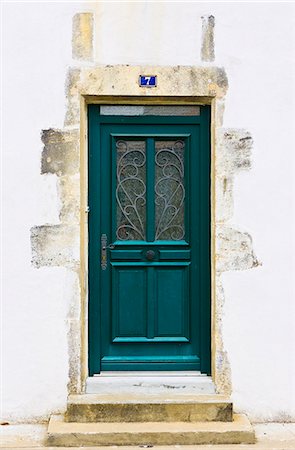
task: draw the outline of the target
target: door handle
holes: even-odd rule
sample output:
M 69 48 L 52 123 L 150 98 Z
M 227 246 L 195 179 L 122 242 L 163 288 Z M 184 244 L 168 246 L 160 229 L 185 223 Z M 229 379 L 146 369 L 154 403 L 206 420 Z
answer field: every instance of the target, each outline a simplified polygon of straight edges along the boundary
M 153 261 L 155 257 L 155 252 L 152 250 L 148 250 L 145 255 L 147 260 L 149 261 Z
M 101 266 L 102 270 L 106 270 L 107 268 L 108 260 L 107 253 L 107 249 L 114 249 L 116 245 L 112 244 L 107 245 L 107 236 L 106 234 L 102 234 L 101 237 Z

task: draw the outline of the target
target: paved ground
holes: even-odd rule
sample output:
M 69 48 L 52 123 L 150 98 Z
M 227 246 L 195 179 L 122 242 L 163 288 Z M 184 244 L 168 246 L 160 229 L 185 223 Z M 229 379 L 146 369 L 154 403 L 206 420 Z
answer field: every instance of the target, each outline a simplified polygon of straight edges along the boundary
M 256 445 L 218 445 L 214 446 L 210 445 L 204 446 L 181 446 L 177 445 L 173 447 L 173 450 L 248 450 L 295 450 L 295 423 L 288 423 L 284 424 L 278 423 L 272 423 L 268 424 L 258 424 L 254 426 L 256 431 L 257 441 Z M 43 443 L 47 427 L 46 425 L 4 425 L 0 427 L 0 448 L 10 450 L 20 450 L 24 449 L 28 450 L 44 449 Z M 75 450 L 115 450 L 136 450 L 143 447 L 113 447 L 75 447 Z M 163 446 L 160 447 L 156 446 L 152 450 L 172 450 L 171 446 L 167 447 Z M 70 450 L 67 448 L 47 447 L 47 450 Z

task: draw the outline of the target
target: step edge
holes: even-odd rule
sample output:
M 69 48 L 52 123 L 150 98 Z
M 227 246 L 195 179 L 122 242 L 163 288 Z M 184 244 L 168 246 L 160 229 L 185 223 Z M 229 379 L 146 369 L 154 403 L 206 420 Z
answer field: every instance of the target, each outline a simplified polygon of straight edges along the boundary
M 118 423 L 126 422 L 127 423 L 162 422 L 190 422 L 194 423 L 203 422 L 232 422 L 233 412 L 233 408 L 231 404 L 186 404 L 172 404 L 139 404 L 117 405 L 85 405 L 69 404 L 65 415 L 65 422 L 88 423 L 103 423 L 107 422 Z M 132 413 L 133 407 L 136 411 L 135 418 Z M 112 416 L 112 420 L 108 419 Z
M 227 429 L 222 430 L 214 429 L 192 430 L 184 431 L 180 429 L 176 431 L 159 430 L 151 433 L 150 431 L 140 432 L 134 433 L 134 430 L 116 432 L 112 431 L 105 433 L 97 432 L 85 433 L 74 430 L 71 434 L 65 430 L 61 432 L 48 431 L 46 446 L 68 446 L 79 447 L 84 445 L 107 446 L 136 446 L 148 443 L 156 446 L 195 445 L 213 445 L 221 444 L 225 445 L 236 444 L 254 444 L 256 441 L 255 432 L 248 418 L 244 415 L 235 415 L 236 421 L 238 417 L 245 425 L 232 429 L 231 422 L 228 423 Z M 60 423 L 63 418 L 55 416 L 54 420 Z
M 60 435 L 74 432 L 76 434 L 90 433 L 111 434 L 129 433 L 136 434 L 142 434 L 150 432 L 148 428 L 155 426 L 159 429 L 155 432 L 178 434 L 179 430 L 174 431 L 175 426 L 184 428 L 181 432 L 186 433 L 193 432 L 197 433 L 206 432 L 215 432 L 219 433 L 232 432 L 254 432 L 254 428 L 246 415 L 242 414 L 233 414 L 233 421 L 231 422 L 210 421 L 206 422 L 126 422 L 89 422 L 85 423 L 77 422 L 65 422 L 63 415 L 52 415 L 49 421 L 48 428 L 48 434 L 55 434 Z M 102 432 L 103 424 L 108 424 L 110 427 L 110 431 L 107 430 Z M 137 431 L 130 428 L 138 426 L 139 430 Z M 116 425 L 119 427 L 119 431 L 115 430 Z M 58 430 L 59 426 L 63 429 Z M 126 428 L 124 431 L 124 425 Z
M 137 395 L 135 394 L 133 398 L 110 399 L 104 398 L 112 395 L 100 394 L 75 394 L 69 396 L 67 402 L 68 405 L 82 405 L 119 404 L 184 404 L 182 403 L 191 404 L 233 404 L 233 402 L 228 398 L 224 396 L 209 395 L 204 394 L 196 395 L 187 395 L 187 399 L 183 394 L 175 394 L 175 396 L 170 396 L 159 398 L 151 398 L 150 395 Z M 177 398 L 178 395 L 181 398 Z

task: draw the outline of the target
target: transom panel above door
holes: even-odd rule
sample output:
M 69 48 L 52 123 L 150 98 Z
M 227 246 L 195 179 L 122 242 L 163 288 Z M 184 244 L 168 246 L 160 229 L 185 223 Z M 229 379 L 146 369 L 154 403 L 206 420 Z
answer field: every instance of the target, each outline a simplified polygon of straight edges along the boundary
M 91 106 L 89 112 L 90 151 L 89 156 L 89 201 L 90 205 L 89 226 L 89 293 L 90 297 L 89 318 L 89 345 L 90 375 L 104 370 L 200 370 L 210 373 L 210 344 L 209 187 L 209 161 L 208 108 L 203 108 L 199 116 L 101 116 L 98 106 Z

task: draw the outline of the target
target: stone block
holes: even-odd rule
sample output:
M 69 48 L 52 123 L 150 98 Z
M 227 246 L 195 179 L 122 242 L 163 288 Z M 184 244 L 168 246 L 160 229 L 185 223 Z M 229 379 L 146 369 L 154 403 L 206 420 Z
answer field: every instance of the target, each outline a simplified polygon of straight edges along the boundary
M 253 139 L 248 131 L 241 129 L 221 129 L 223 128 L 217 130 L 216 135 L 216 170 L 218 176 L 229 176 L 241 170 L 246 170 L 251 168 L 251 150 L 253 146 Z
M 253 251 L 252 244 L 252 238 L 248 233 L 239 231 L 230 227 L 223 226 L 217 226 L 216 237 L 216 271 L 221 272 L 231 270 L 246 270 L 258 266 L 259 263 Z
M 31 229 L 32 262 L 35 267 L 39 268 L 43 266 L 58 266 L 67 267 L 73 269 L 77 269 L 79 264 L 79 226 L 61 225 L 48 225 L 36 226 Z
M 255 442 L 255 436 L 254 431 L 247 417 L 242 415 L 234 415 L 234 422 L 148 422 L 142 423 L 138 422 L 126 423 L 122 422 L 118 423 L 111 422 L 97 423 L 90 423 L 64 422 L 62 418 L 57 416 L 51 417 L 48 429 L 48 433 L 47 446 L 71 446 L 75 447 L 84 446 L 109 446 L 113 445 L 120 446 L 141 445 L 139 446 L 170 445 L 225 444 L 251 444 Z
M 174 422 L 184 422 L 215 421 L 228 422 L 232 421 L 232 402 L 225 397 L 214 395 L 209 396 L 205 395 L 186 395 L 174 394 L 173 396 L 163 395 L 138 395 L 130 394 L 104 395 L 87 394 L 81 395 L 73 395 L 69 397 L 65 419 L 68 422 Z
M 72 55 L 74 59 L 90 61 L 93 57 L 93 13 L 79 13 L 75 14 L 73 18 L 72 41 Z
M 56 176 L 73 175 L 79 171 L 79 130 L 64 131 L 53 129 L 49 129 L 47 130 L 43 130 L 41 139 L 44 144 L 44 148 L 42 153 L 41 168 L 41 174 L 50 173 L 58 175 Z
M 214 39 L 214 35 L 215 19 L 213 15 L 204 15 L 202 18 L 202 34 L 201 53 L 201 57 L 202 61 L 209 62 L 210 62 L 214 61 L 215 57 Z

